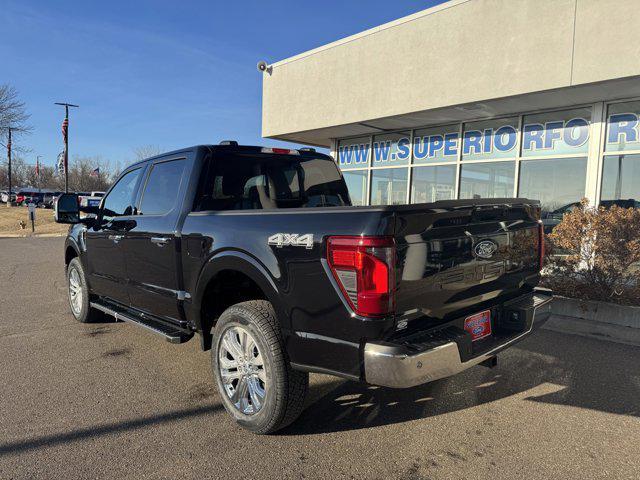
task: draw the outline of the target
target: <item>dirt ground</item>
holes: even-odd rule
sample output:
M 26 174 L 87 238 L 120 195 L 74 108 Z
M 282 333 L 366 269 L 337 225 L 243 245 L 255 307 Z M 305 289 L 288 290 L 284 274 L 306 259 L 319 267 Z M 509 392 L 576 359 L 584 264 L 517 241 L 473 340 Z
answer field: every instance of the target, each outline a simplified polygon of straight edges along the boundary
M 27 206 L 12 207 L 8 207 L 4 204 L 0 204 L 0 236 L 28 236 L 32 235 L 28 211 Z M 54 223 L 53 210 L 36 208 L 35 235 L 40 235 L 65 234 L 68 229 L 68 225 Z M 19 222 L 22 220 L 25 224 L 25 229 L 21 229 Z

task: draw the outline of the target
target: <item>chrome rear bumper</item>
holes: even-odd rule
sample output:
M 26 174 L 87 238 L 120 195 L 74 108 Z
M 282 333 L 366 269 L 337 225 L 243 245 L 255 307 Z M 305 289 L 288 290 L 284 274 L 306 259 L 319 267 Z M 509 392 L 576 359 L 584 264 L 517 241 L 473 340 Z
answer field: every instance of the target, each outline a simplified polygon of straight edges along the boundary
M 520 333 L 516 333 L 489 350 L 465 361 L 461 359 L 458 343 L 451 341 L 430 349 L 413 354 L 392 343 L 380 342 L 369 342 L 365 344 L 364 353 L 364 365 L 366 382 L 371 384 L 395 388 L 407 388 L 454 375 L 492 358 L 500 351 L 515 343 L 546 322 L 551 312 L 551 293 L 546 291 L 538 291 L 518 300 L 525 305 L 521 308 L 530 316 L 530 325 Z

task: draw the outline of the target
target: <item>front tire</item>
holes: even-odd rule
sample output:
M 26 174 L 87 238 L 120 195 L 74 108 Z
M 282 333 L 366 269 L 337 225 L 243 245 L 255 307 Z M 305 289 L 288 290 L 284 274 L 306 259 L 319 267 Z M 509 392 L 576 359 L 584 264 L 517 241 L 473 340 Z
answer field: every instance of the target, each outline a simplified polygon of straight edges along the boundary
M 223 312 L 217 322 L 213 333 L 212 358 L 213 371 L 223 404 L 228 413 L 233 416 L 236 422 L 244 428 L 258 434 L 272 433 L 292 423 L 302 412 L 308 387 L 308 373 L 293 370 L 290 366 L 284 346 L 280 329 L 273 307 L 268 301 L 254 300 L 233 305 Z
M 67 278 L 69 305 L 74 318 L 82 323 L 87 323 L 95 321 L 98 312 L 90 307 L 89 292 L 83 268 L 77 256 L 71 260 L 67 268 Z

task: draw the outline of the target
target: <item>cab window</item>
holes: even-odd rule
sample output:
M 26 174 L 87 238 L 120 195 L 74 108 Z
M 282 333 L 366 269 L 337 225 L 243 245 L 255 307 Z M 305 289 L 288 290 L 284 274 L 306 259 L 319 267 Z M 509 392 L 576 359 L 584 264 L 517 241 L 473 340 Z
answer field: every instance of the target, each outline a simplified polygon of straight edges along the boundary
M 179 159 L 157 163 L 153 165 L 143 192 L 139 213 L 145 215 L 162 215 L 171 211 L 176 205 L 180 186 L 185 166 L 185 159 Z
M 124 174 L 114 186 L 104 200 L 102 211 L 102 218 L 108 221 L 116 217 L 130 215 L 134 214 L 134 204 L 136 187 L 142 168 L 137 168 Z
M 309 208 L 318 207 L 347 206 L 351 205 L 346 185 L 338 169 L 332 160 L 323 158 L 303 158 L 285 155 L 265 155 L 235 154 L 216 159 L 212 173 L 204 183 L 196 210 L 235 210 L 258 209 Z

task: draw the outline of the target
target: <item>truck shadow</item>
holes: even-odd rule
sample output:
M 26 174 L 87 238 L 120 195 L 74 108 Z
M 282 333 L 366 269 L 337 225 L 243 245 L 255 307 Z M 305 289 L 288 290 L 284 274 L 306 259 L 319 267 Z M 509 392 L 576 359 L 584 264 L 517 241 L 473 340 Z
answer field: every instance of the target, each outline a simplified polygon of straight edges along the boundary
M 74 429 L 64 432 L 22 440 L 0 443 L 0 457 L 7 455 L 16 455 L 28 451 L 43 448 L 49 448 L 108 435 L 119 434 L 169 423 L 175 423 L 195 417 L 205 417 L 223 410 L 221 403 L 207 406 L 200 406 L 171 411 L 149 416 L 99 425 L 94 425 L 83 428 Z
M 368 428 L 420 419 L 424 419 L 492 402 L 516 395 L 527 401 L 579 407 L 606 412 L 640 417 L 640 384 L 636 382 L 640 371 L 640 348 L 542 330 L 531 337 L 500 355 L 498 366 L 492 369 L 477 366 L 456 376 L 413 388 L 400 390 L 371 386 L 355 382 L 335 381 L 323 387 L 315 387 L 308 404 L 300 419 L 281 433 L 287 435 L 305 435 Z

